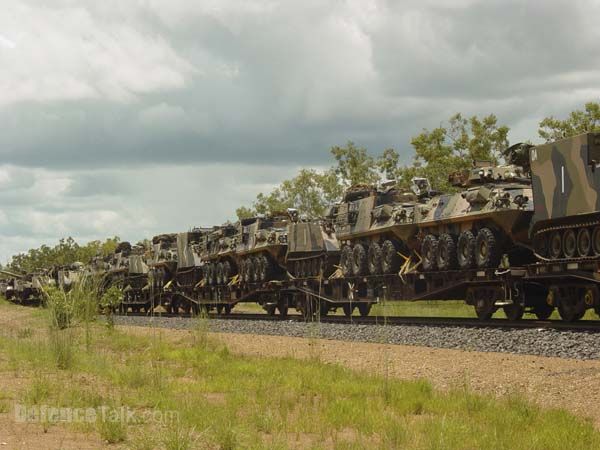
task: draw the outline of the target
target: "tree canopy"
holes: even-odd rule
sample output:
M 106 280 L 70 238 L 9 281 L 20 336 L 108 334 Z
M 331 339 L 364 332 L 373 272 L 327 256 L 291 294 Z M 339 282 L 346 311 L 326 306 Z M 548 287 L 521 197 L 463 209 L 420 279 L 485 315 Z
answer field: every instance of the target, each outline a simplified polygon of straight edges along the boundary
M 9 270 L 25 273 L 41 269 L 47 269 L 57 266 L 62 266 L 71 264 L 78 261 L 84 263 L 89 263 L 96 255 L 106 256 L 114 252 L 121 239 L 116 236 L 103 241 L 98 240 L 92 241 L 84 245 L 80 245 L 71 237 L 61 239 L 54 247 L 43 245 L 35 249 L 31 249 L 26 253 L 17 254 L 13 256 L 8 266 Z
M 571 112 L 567 118 L 563 120 L 557 119 L 551 116 L 544 119 L 540 122 L 538 132 L 540 137 L 546 140 L 546 142 L 550 142 L 566 138 L 571 136 L 588 132 L 600 132 L 600 102 L 590 102 L 585 104 L 584 110 L 576 110 Z

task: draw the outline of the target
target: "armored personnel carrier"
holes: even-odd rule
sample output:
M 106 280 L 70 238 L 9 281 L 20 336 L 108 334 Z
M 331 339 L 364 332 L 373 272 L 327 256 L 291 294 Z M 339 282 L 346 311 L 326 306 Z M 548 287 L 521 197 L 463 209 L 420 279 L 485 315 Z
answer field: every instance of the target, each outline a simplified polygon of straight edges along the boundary
M 574 261 L 592 258 L 600 259 L 600 170 L 600 133 L 587 133 L 551 143 L 530 148 L 530 155 L 535 212 L 531 232 L 531 236 L 536 254 L 544 260 Z
M 208 285 L 226 285 L 231 279 L 231 277 L 238 273 L 236 257 L 236 252 L 237 242 L 240 238 L 241 234 L 241 230 L 239 222 L 235 224 L 227 223 L 223 225 L 216 227 L 202 235 L 200 243 L 200 251 L 202 259 L 204 263 L 203 269 L 205 282 Z
M 467 171 L 450 175 L 453 186 L 467 189 L 459 193 L 433 196 L 427 203 L 415 207 L 414 219 L 419 229 L 421 263 L 424 271 L 498 267 L 503 255 L 508 255 L 511 265 L 532 262 L 532 253 L 525 248 L 529 245 L 528 230 L 533 212 L 533 199 L 529 175 L 521 167 L 514 165 L 493 166 L 487 163 L 479 163 Z
M 166 309 L 168 313 L 172 312 L 171 302 L 172 296 L 169 289 L 174 279 L 177 267 L 177 234 L 162 234 L 153 237 L 151 255 L 148 259 L 147 264 L 149 269 L 148 274 L 151 293 L 155 305 L 162 305 Z
M 236 240 L 236 260 L 242 282 L 251 283 L 262 282 L 283 277 L 286 272 L 285 260 L 288 241 L 287 228 L 290 221 L 289 217 L 283 214 L 276 214 L 271 216 L 259 216 L 242 220 L 240 224 L 240 231 L 239 240 Z
M 398 189 L 394 183 L 379 187 L 361 185 L 350 187 L 339 204 L 335 206 L 329 214 L 329 218 L 333 219 L 336 235 L 341 244 L 340 268 L 344 277 L 355 276 L 387 274 L 397 272 L 400 266 L 399 252 L 406 254 L 416 245 L 415 237 L 418 230 L 415 218 L 415 210 L 419 204 L 426 202 L 436 193 L 432 191 L 426 178 L 414 178 L 412 190 Z
M 175 281 L 177 288 L 172 295 L 171 305 L 174 313 L 178 312 L 180 306 L 186 314 L 196 308 L 197 286 L 201 283 L 203 276 L 203 263 L 201 257 L 200 245 L 203 238 L 211 229 L 199 228 L 194 228 L 191 231 L 177 234 L 177 267 Z
M 286 266 L 289 272 L 296 278 L 301 278 L 321 276 L 327 278 L 332 274 L 339 259 L 339 245 L 332 222 L 328 220 L 318 221 L 302 221 L 295 210 L 289 210 L 291 221 L 288 225 L 287 233 L 288 239 L 286 258 Z

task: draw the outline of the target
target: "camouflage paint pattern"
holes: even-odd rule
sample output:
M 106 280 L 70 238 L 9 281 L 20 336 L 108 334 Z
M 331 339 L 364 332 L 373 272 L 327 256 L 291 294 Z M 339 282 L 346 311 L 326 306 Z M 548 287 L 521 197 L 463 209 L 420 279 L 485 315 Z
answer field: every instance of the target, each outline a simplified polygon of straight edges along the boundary
M 600 133 L 587 133 L 555 142 L 536 146 L 530 150 L 530 156 L 533 193 L 535 202 L 534 225 L 534 230 L 542 226 L 549 220 L 558 220 L 574 216 L 588 215 L 600 212 Z

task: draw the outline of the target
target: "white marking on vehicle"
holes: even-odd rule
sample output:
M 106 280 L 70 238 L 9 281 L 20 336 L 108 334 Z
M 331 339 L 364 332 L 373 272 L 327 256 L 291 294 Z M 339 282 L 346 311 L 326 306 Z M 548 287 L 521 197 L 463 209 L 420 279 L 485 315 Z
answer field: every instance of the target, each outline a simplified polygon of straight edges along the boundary
M 562 190 L 563 195 L 565 192 L 565 188 L 564 171 L 564 166 L 561 166 L 561 174 Z

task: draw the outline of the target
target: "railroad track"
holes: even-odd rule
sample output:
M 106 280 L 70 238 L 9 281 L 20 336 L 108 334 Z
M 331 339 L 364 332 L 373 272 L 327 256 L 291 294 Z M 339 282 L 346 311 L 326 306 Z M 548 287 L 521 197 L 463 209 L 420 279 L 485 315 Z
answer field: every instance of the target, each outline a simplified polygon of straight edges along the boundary
M 547 320 L 525 319 L 514 321 L 503 319 L 492 319 L 483 321 L 476 318 L 437 317 L 397 317 L 371 316 L 365 317 L 357 316 L 347 317 L 334 315 L 317 318 L 307 322 L 314 322 L 355 325 L 375 325 L 398 326 L 402 325 L 419 326 L 432 326 L 478 328 L 531 329 L 552 329 L 566 331 L 591 332 L 600 333 L 600 320 L 587 320 L 569 323 L 559 320 Z M 296 314 L 289 314 L 285 320 L 278 316 L 273 316 L 266 314 L 239 313 L 225 315 L 209 314 L 206 319 L 213 320 L 284 321 L 301 322 L 306 322 L 303 316 Z M 187 320 L 193 319 L 190 314 L 174 314 L 160 313 L 151 315 L 140 313 L 128 313 L 119 315 L 122 316 L 168 318 Z

